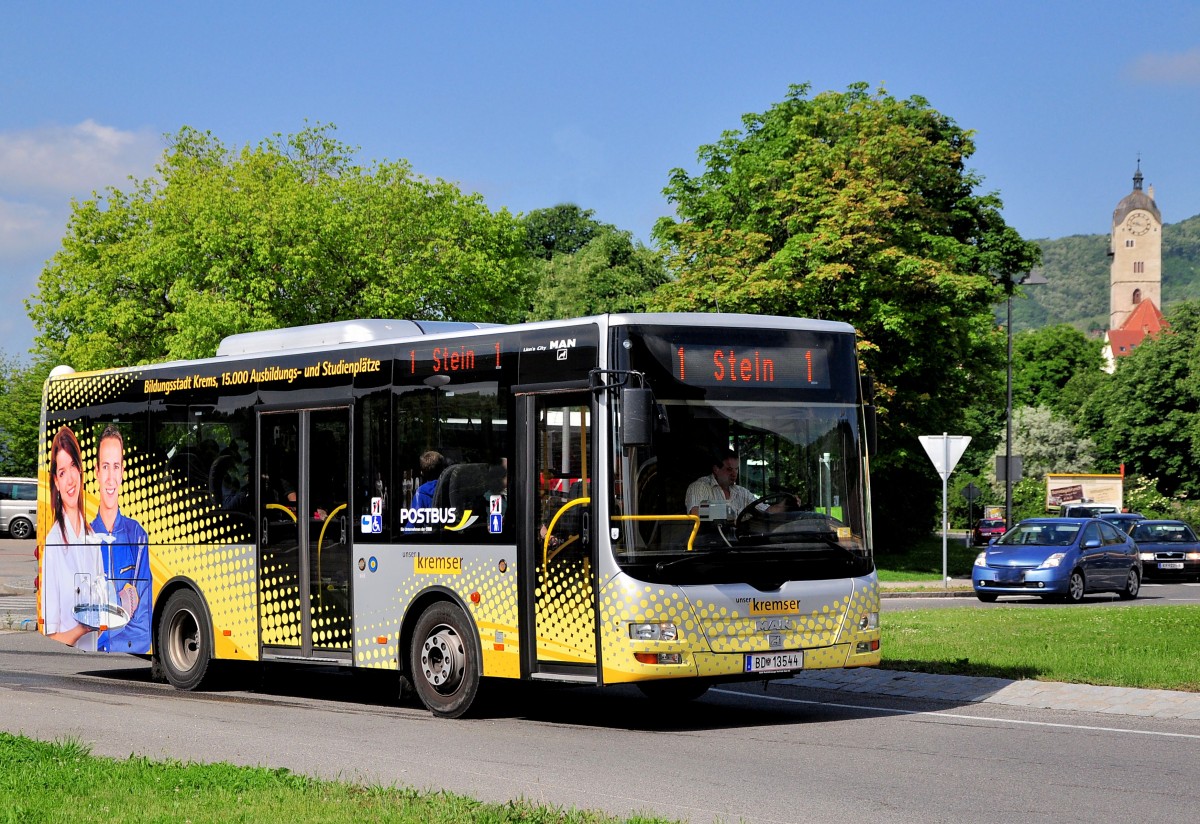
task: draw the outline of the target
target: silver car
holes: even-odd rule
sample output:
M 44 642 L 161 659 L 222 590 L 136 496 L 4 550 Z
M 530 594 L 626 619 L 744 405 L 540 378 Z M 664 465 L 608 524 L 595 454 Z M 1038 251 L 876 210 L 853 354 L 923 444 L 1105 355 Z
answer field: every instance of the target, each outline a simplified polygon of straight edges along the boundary
M 12 538 L 23 539 L 34 537 L 37 509 L 37 482 L 35 478 L 3 477 L 0 481 L 0 533 L 7 532 Z

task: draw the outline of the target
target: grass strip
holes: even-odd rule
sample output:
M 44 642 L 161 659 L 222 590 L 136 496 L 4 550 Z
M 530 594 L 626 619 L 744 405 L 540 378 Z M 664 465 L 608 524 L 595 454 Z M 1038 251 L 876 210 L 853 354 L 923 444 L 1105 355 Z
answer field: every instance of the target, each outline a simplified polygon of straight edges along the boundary
M 883 668 L 931 673 L 1043 680 L 1112 686 L 1177 690 L 1200 692 L 1200 607 L 1187 605 L 1141 606 L 1076 606 L 1048 609 L 1017 604 L 1001 607 L 889 611 L 882 614 Z
M 898 582 L 940 580 L 943 566 L 941 535 L 937 534 L 911 543 L 902 550 L 878 549 L 875 559 L 880 582 Z M 962 537 L 949 536 L 946 545 L 946 562 L 947 574 L 952 577 L 970 577 L 974 560 L 980 551 L 981 547 L 966 547 Z
M 283 769 L 237 767 L 227 763 L 205 764 L 154 762 L 136 755 L 124 760 L 91 756 L 89 747 L 75 741 L 48 743 L 0 732 L 0 824 L 35 822 L 71 824 L 82 821 L 102 821 L 106 824 L 141 822 L 248 824 L 288 821 L 342 823 L 395 822 L 402 824 L 610 824 L 624 821 L 633 824 L 665 824 L 665 819 L 633 817 L 625 820 L 600 813 L 535 805 L 524 801 L 490 804 L 445 792 L 422 792 L 396 787 L 362 786 L 308 778 Z

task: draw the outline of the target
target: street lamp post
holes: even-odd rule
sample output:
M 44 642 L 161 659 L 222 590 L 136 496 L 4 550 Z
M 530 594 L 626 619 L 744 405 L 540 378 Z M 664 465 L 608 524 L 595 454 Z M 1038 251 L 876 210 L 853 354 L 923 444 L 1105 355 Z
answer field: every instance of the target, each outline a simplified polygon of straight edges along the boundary
M 1013 354 L 1012 305 L 1013 293 L 1017 285 L 1039 285 L 1048 283 L 1040 268 L 1016 277 L 1010 276 L 1005 278 L 1003 282 L 1006 294 L 1007 360 L 1006 415 L 1006 439 L 1004 469 L 1005 483 L 1005 527 L 1012 527 L 1012 498 L 1013 472 L 1012 438 Z

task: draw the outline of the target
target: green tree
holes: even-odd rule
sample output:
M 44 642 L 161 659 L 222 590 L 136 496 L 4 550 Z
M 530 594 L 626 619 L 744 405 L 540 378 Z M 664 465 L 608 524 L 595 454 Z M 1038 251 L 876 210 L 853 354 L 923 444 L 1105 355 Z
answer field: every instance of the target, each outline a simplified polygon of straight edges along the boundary
M 1047 516 L 1046 503 L 1046 486 L 1044 477 L 1025 476 L 1013 486 L 1013 497 L 1012 522 L 1014 524 L 1024 519 Z
M 1169 327 L 1156 337 L 1147 339 L 1128 355 L 1119 359 L 1112 378 L 1100 384 L 1081 412 L 1081 428 L 1095 439 L 1102 470 L 1112 472 L 1124 464 L 1128 473 L 1158 479 L 1158 491 L 1168 497 L 1200 495 L 1200 300 L 1177 304 L 1166 317 Z
M 616 230 L 614 226 L 596 221 L 593 210 L 583 209 L 576 204 L 564 203 L 549 208 L 534 210 L 523 217 L 521 221 L 526 230 L 526 246 L 531 256 L 549 261 L 557 254 L 575 254 L 600 234 Z
M 1043 406 L 1068 415 L 1072 413 L 1072 408 L 1062 408 L 1061 403 L 1064 399 L 1064 389 L 1075 376 L 1085 372 L 1099 375 L 1103 363 L 1100 340 L 1087 338 L 1082 332 L 1066 324 L 1059 324 L 1040 329 L 1024 331 L 1016 334 L 1013 341 L 1013 406 Z
M 41 390 L 50 368 L 42 364 L 23 364 L 0 354 L 0 474 L 26 476 L 34 476 L 37 466 L 37 449 L 40 424 Z
M 1022 456 L 1022 476 L 1042 480 L 1047 473 L 1089 473 L 1095 471 L 1096 458 L 1095 445 L 1089 438 L 1079 436 L 1071 422 L 1058 416 L 1050 408 L 1025 406 L 1013 410 L 1013 454 Z M 1002 459 L 1006 446 L 1002 443 L 997 449 L 993 457 Z M 990 479 L 1000 488 L 993 471 Z
M 608 228 L 596 236 L 575 254 L 556 253 L 551 260 L 534 260 L 535 289 L 529 320 L 576 317 L 609 312 L 629 312 L 643 310 L 651 293 L 666 280 L 665 266 L 659 254 L 634 241 L 630 233 Z
M 1038 250 L 1002 221 L 998 196 L 974 193 L 982 179 L 964 165 L 975 149 L 972 135 L 917 96 L 903 101 L 859 83 L 842 93 L 827 92 L 808 99 L 808 86 L 792 86 L 786 99 L 764 113 L 744 116 L 744 132 L 731 131 L 698 152 L 704 170 L 697 176 L 676 168 L 665 191 L 678 216 L 660 220 L 653 233 L 668 251 L 670 268 L 679 276 L 660 290 L 656 305 L 669 310 L 741 312 L 838 319 L 850 322 L 859 331 L 861 360 L 879 382 L 880 452 L 873 464 L 875 506 L 883 535 L 925 532 L 936 519 L 936 480 L 916 437 L 921 434 L 957 430 L 972 400 L 1001 398 L 1005 340 L 992 319 L 993 305 L 1003 296 L 1003 285 L 1037 264 Z
M 392 317 L 506 322 L 518 319 L 527 306 L 529 267 L 523 226 L 506 211 L 490 213 L 478 195 L 465 194 L 448 182 L 421 178 L 405 162 L 384 162 L 365 167 L 354 164 L 352 150 L 333 139 L 333 127 L 316 125 L 286 138 L 280 135 L 239 151 L 229 150 L 210 134 L 186 128 L 170 139 L 156 178 L 134 182 L 129 191 L 110 190 L 74 204 L 62 248 L 42 272 L 36 295 L 27 304 L 38 333 L 35 346 L 40 357 L 83 369 L 212 355 L 220 339 L 232 333 L 364 317 Z

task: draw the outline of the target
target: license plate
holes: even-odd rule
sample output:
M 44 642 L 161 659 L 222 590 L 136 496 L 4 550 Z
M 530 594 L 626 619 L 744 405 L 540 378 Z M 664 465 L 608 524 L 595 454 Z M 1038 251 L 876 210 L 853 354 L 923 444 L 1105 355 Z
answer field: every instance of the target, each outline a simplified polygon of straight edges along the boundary
M 803 669 L 803 651 L 794 652 L 746 654 L 744 671 L 748 673 L 773 672 L 796 670 Z
M 1182 570 L 1185 565 L 1181 562 L 1162 562 L 1158 563 L 1158 569 L 1169 570 Z

